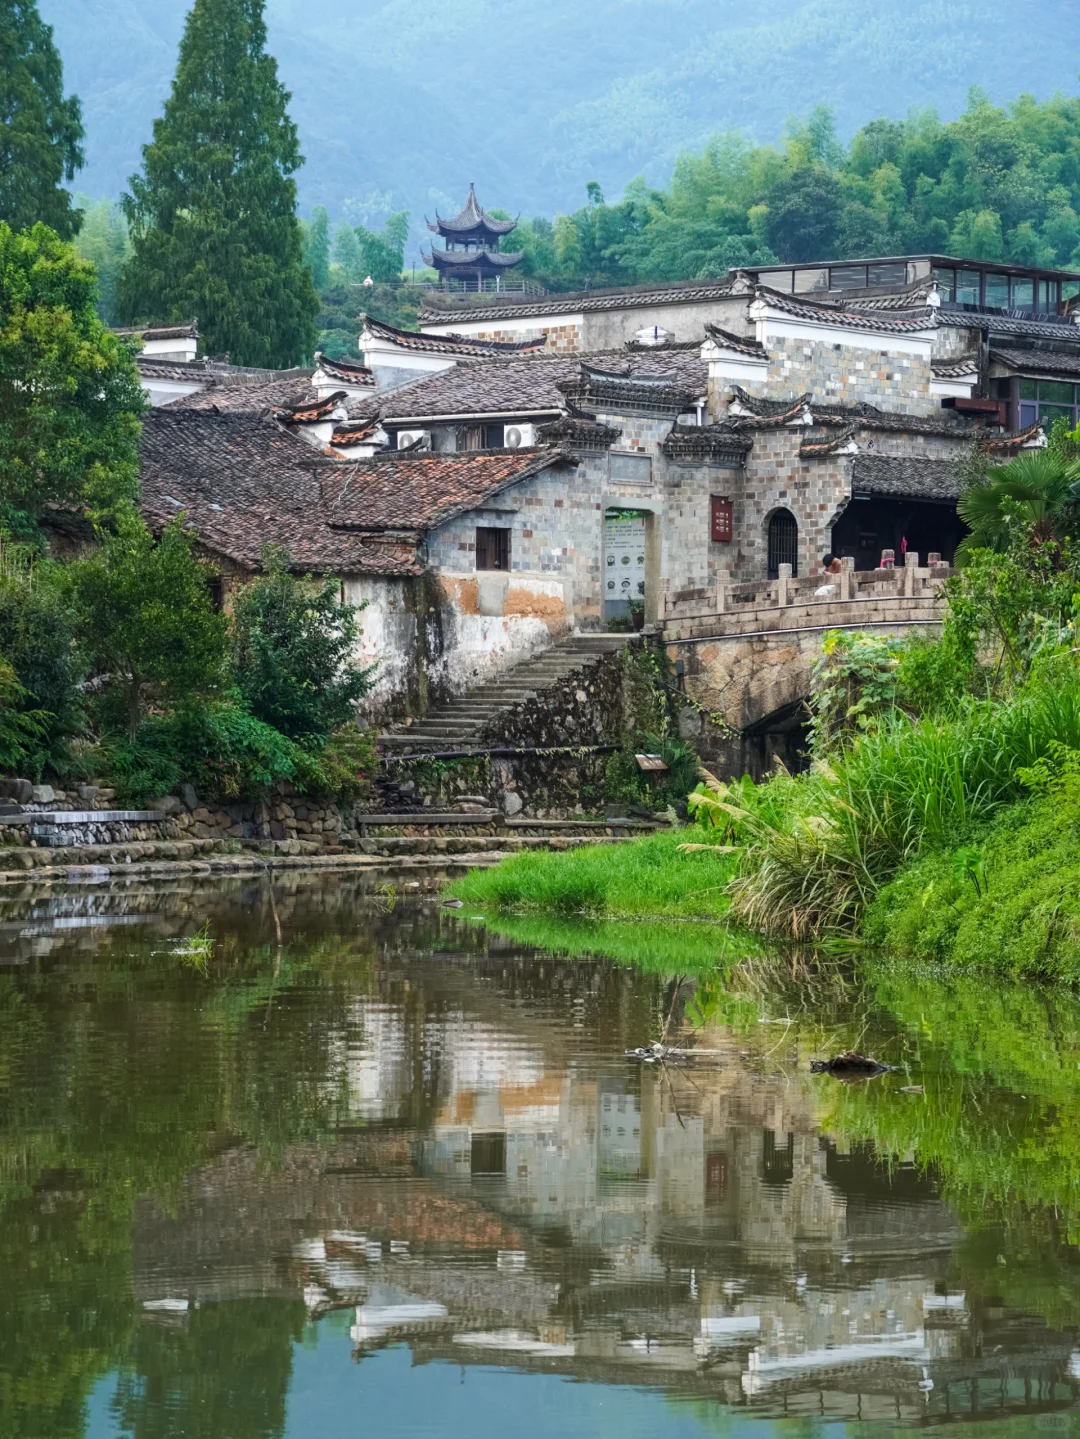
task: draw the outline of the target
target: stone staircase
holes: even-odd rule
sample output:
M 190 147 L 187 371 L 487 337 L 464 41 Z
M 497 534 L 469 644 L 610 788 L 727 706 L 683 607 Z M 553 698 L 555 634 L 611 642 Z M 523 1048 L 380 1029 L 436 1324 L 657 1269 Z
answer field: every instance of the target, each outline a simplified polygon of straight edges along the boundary
M 576 634 L 563 639 L 549 649 L 485 683 L 435 707 L 419 720 L 408 726 L 397 726 L 380 736 L 380 744 L 386 749 L 412 752 L 467 749 L 479 745 L 483 734 L 501 715 L 515 706 L 537 698 L 545 689 L 575 673 L 591 668 L 607 655 L 620 651 L 637 636 L 629 634 Z

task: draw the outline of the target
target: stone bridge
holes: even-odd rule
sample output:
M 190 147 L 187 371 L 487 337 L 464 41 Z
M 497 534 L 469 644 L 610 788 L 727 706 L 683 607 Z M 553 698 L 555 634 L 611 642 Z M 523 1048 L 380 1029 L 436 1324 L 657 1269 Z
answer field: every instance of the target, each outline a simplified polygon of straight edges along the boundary
M 847 561 L 842 575 L 794 580 L 783 565 L 779 580 L 738 584 L 724 576 L 711 588 L 665 593 L 661 636 L 681 686 L 697 704 L 684 712 L 680 721 L 684 737 L 693 739 L 705 758 L 727 774 L 762 773 L 777 755 L 789 766 L 796 762 L 813 667 L 827 631 L 841 629 L 900 635 L 913 631 L 938 634 L 944 617 L 943 581 L 954 571 L 936 562 L 922 567 L 911 553 L 902 568 L 855 572 Z

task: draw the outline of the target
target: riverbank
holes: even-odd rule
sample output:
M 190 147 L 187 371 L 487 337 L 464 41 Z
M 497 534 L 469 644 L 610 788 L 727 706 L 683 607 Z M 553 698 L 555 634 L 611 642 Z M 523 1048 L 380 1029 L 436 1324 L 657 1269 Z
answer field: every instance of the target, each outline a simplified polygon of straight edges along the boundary
M 619 845 L 579 849 L 560 854 L 541 852 L 516 855 L 491 868 L 470 873 L 450 887 L 450 894 L 480 907 L 505 914 L 542 914 L 560 919 L 581 918 L 596 920 L 675 919 L 714 922 L 726 920 L 731 907 L 727 887 L 735 872 L 735 858 L 714 853 L 683 853 L 681 847 L 699 837 L 694 831 L 673 828 Z

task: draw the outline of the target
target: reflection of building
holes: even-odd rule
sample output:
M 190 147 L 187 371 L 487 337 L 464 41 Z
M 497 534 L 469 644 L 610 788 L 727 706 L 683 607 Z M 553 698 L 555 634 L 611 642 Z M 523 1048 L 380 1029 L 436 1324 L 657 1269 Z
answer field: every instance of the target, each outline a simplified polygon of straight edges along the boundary
M 820 1080 L 789 1070 L 755 1073 L 723 1030 L 702 1043 L 723 1053 L 688 1070 L 644 1068 L 624 1058 L 623 1048 L 644 1038 L 641 1022 L 609 1018 L 648 981 L 623 973 L 595 1003 L 609 1029 L 568 1023 L 591 974 L 502 954 L 458 964 L 445 952 L 429 960 L 413 952 L 375 996 L 352 997 L 343 1005 L 328 1064 L 344 1073 L 344 1132 L 332 1148 L 295 1148 L 268 1174 L 250 1149 L 233 1149 L 193 1175 L 175 1216 L 143 1204 L 135 1236 L 135 1295 L 141 1302 L 182 1295 L 205 1302 L 246 1294 L 304 1295 L 312 1315 L 355 1306 L 351 1335 L 359 1350 L 407 1340 L 416 1358 L 543 1368 L 585 1380 L 647 1384 L 755 1410 L 900 1421 L 967 1413 L 976 1402 L 997 1412 L 1035 1410 L 1074 1399 L 1070 1340 L 1031 1318 L 947 1292 L 950 1258 L 963 1230 L 911 1162 L 885 1166 L 868 1148 L 845 1150 L 819 1132 Z

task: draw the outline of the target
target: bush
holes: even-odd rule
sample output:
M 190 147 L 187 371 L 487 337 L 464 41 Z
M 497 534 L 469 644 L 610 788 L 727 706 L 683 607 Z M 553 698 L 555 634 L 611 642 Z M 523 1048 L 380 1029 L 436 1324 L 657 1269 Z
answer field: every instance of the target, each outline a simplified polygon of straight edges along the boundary
M 17 770 L 24 767 L 31 756 L 37 752 L 46 729 L 47 718 L 43 713 L 26 707 L 27 692 L 19 682 L 12 667 L 0 658 L 0 770 Z
M 980 832 L 1000 808 L 1024 797 L 1025 771 L 1054 754 L 1057 744 L 1080 750 L 1080 677 L 1070 671 L 1035 679 L 1009 703 L 969 700 L 952 716 L 914 721 L 898 713 L 876 733 L 864 736 L 829 767 L 818 765 L 807 775 L 786 782 L 782 810 L 740 813 L 751 836 L 733 889 L 735 914 L 755 929 L 804 941 L 853 925 L 884 883 L 922 848 L 955 848 Z
M 209 590 L 210 569 L 193 557 L 194 535 L 184 530 L 179 520 L 166 526 L 157 541 L 141 520 L 134 519 L 105 539 L 96 553 L 71 565 L 67 571 L 87 653 L 92 657 L 100 683 L 99 716 L 107 729 L 124 729 L 133 739 L 149 705 L 177 709 L 214 694 L 224 686 L 228 620 L 215 610 Z
M 608 757 L 605 767 L 604 793 L 608 800 L 648 806 L 655 811 L 671 805 L 681 808 L 698 781 L 700 761 L 693 748 L 679 739 L 640 731 L 629 743 Z M 637 753 L 658 754 L 667 766 L 667 772 L 657 772 L 651 777 L 639 768 L 635 757 Z
M 234 618 L 234 667 L 240 691 L 252 714 L 293 739 L 319 743 L 354 718 L 356 703 L 370 688 L 370 670 L 355 669 L 349 662 L 359 633 L 356 608 L 340 602 L 337 582 L 328 580 L 316 586 L 310 576 L 299 580 L 288 571 L 288 555 L 279 548 L 268 548 L 262 556 L 266 574 L 245 588 L 236 602 Z
M 38 716 L 32 742 L 29 738 L 20 767 L 39 777 L 46 768 L 60 774 L 67 772 L 72 761 L 66 743 L 81 731 L 83 721 L 81 685 L 83 668 L 76 644 L 72 607 L 64 602 L 54 565 L 31 563 L 29 559 L 9 550 L 0 559 L 0 653 L 6 657 L 23 692 L 17 707 L 24 713 L 35 712 Z

